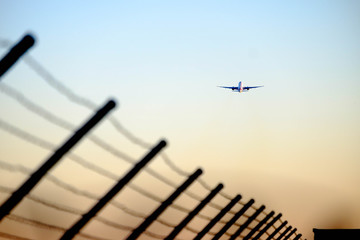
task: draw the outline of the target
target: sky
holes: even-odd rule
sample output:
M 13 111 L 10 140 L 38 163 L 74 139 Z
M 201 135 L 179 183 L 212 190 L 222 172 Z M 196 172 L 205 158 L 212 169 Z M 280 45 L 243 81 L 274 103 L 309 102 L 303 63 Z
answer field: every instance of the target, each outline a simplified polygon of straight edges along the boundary
M 201 178 L 213 187 L 220 182 L 225 184 L 224 192 L 232 196 L 240 193 L 245 201 L 253 197 L 258 205 L 265 204 L 267 211 L 279 212 L 308 239 L 313 239 L 312 228 L 360 228 L 360 194 L 358 186 L 360 179 L 360 22 L 359 1 L 108 1 L 100 3 L 96 1 L 0 1 L 0 56 L 7 52 L 5 40 L 14 43 L 28 32 L 36 37 L 36 45 L 27 53 L 63 84 L 77 94 L 101 106 L 112 97 L 119 104 L 111 114 L 132 134 L 153 145 L 163 138 L 169 142 L 165 152 L 179 168 L 189 173 L 200 167 L 205 171 Z M 74 130 L 91 115 L 91 111 L 69 101 L 46 83 L 25 61 L 21 60 L 1 79 L 1 83 L 20 91 L 28 98 L 71 122 Z M 0 95 L 1 119 L 51 141 L 56 145 L 60 144 L 71 134 L 34 115 L 1 91 Z M 19 164 L 35 169 L 50 153 L 27 143 L 0 129 L 1 161 Z M 100 194 L 111 186 L 111 182 L 103 182 L 85 174 L 69 163 L 64 163 L 53 171 L 57 176 L 78 182 L 79 186 L 90 184 Z M 147 152 L 115 132 L 110 123 L 105 121 L 94 131 L 137 160 Z M 75 152 L 89 158 L 96 157 L 104 159 L 102 165 L 108 169 L 123 168 L 106 159 L 111 157 L 96 149 L 86 140 L 76 147 Z M 11 181 L 13 189 L 26 179 L 23 175 L 2 170 L 1 183 Z M 264 87 L 239 94 L 216 86 L 236 86 L 242 80 L 245 86 L 264 85 Z M 159 158 L 150 165 L 172 180 L 176 176 Z M 157 184 L 139 177 L 136 181 L 156 190 Z M 36 191 L 42 195 L 54 188 L 45 184 Z M 166 198 L 168 192 L 165 188 L 156 193 Z M 2 194 L 2 202 L 9 195 Z

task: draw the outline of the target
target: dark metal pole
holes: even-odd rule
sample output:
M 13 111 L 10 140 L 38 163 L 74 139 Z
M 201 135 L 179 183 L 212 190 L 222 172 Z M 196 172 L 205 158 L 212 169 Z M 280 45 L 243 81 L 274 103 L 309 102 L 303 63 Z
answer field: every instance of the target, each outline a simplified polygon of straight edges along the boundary
M 302 234 L 298 234 L 294 239 L 295 240 L 297 240 L 301 238 Z
M 179 187 L 160 205 L 157 209 L 140 224 L 127 238 L 127 240 L 134 240 L 138 238 L 147 228 L 154 220 L 156 220 L 159 215 L 183 192 L 192 183 L 202 174 L 202 170 L 198 169 Z
M 166 146 L 166 141 L 162 140 L 140 161 L 121 179 L 118 182 L 110 191 L 103 196 L 103 198 L 98 201 L 90 211 L 83 215 L 81 219 L 65 232 L 61 239 L 62 240 L 72 239 L 101 209 L 130 181 L 158 152 L 164 147 Z
M 289 226 L 277 239 L 277 240 L 281 240 L 286 234 L 286 233 L 292 229 L 292 226 Z
M 277 221 L 281 218 L 282 214 L 280 212 L 276 217 L 261 230 L 252 240 L 258 240 L 270 227 L 274 225 L 276 221 Z
M 249 234 L 245 236 L 243 240 L 247 240 L 251 238 L 267 221 L 274 215 L 274 211 L 271 211 L 267 216 L 252 229 Z
M 35 41 L 35 40 L 31 35 L 27 35 L 22 38 L 22 40 L 12 47 L 8 53 L 0 60 L 0 79 L 4 73 L 7 72 L 14 63 L 30 48 L 34 45 Z
M 116 104 L 113 100 L 110 100 L 105 106 L 98 110 L 98 112 L 80 128 L 74 133 L 72 137 L 65 142 L 59 149 L 55 151 L 51 157 L 36 171 L 32 174 L 30 178 L 20 187 L 4 202 L 0 208 L 0 221 L 7 215 L 11 212 L 14 207 L 30 192 L 41 179 L 66 153 L 87 133 L 112 109 L 114 108 Z
M 252 216 L 248 218 L 246 222 L 240 226 L 240 227 L 230 238 L 230 240 L 235 240 L 248 226 L 252 221 L 256 219 L 256 218 L 265 208 L 265 207 L 263 204 Z
M 206 198 L 202 200 L 196 208 L 188 214 L 188 215 L 181 223 L 176 226 L 173 230 L 165 239 L 166 240 L 171 240 L 175 238 L 180 232 L 195 216 L 196 215 L 207 205 L 223 187 L 223 184 L 219 184 L 216 188 L 212 190 Z
M 243 206 L 233 217 L 213 238 L 213 240 L 217 240 L 218 239 L 234 224 L 246 211 L 255 201 L 252 198 L 248 203 Z
M 215 224 L 229 211 L 241 198 L 240 194 L 239 196 L 238 194 L 236 197 L 232 199 L 228 205 L 219 212 L 217 216 L 210 221 L 207 226 L 205 226 L 203 230 L 200 232 L 198 234 L 194 239 L 195 240 L 200 240 Z
M 293 235 L 296 231 L 298 229 L 294 228 L 284 239 L 285 240 L 289 239 L 291 235 Z
M 282 223 L 279 227 L 275 229 L 275 231 L 269 235 L 269 237 L 265 240 L 272 240 L 279 231 L 284 227 L 285 227 L 288 222 L 286 221 Z

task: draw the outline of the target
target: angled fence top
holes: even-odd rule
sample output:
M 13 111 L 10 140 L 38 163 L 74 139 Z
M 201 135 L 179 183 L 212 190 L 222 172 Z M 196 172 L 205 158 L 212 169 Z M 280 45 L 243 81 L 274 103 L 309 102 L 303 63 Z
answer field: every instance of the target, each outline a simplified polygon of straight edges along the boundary
M 21 227 L 33 228 L 43 232 L 44 236 L 39 237 L 46 239 L 72 239 L 77 236 L 87 239 L 181 239 L 220 239 L 224 237 L 231 239 L 301 239 L 301 234 L 286 221 L 281 220 L 282 214 L 267 210 L 264 205 L 257 207 L 253 199 L 243 201 L 241 195 L 231 196 L 223 192 L 223 184 L 212 187 L 198 177 L 204 172 L 200 168 L 190 174 L 177 167 L 166 154 L 160 152 L 166 145 L 164 139 L 154 146 L 135 136 L 120 124 L 116 118 L 107 115 L 116 105 L 112 99 L 99 109 L 92 101 L 77 95 L 57 80 L 43 67 L 32 58 L 27 58 L 27 64 L 54 89 L 75 103 L 92 110 L 92 117 L 82 125 L 77 127 L 63 117 L 56 114 L 56 110 L 51 111 L 30 99 L 19 89 L 13 88 L 4 83 L 0 82 L 0 92 L 27 110 L 50 124 L 70 133 L 66 141 L 60 145 L 38 135 L 36 129 L 26 130 L 21 125 L 12 123 L 0 118 L 0 129 L 13 138 L 26 143 L 32 149 L 41 149 L 50 155 L 42 164 L 32 168 L 26 166 L 26 160 L 16 163 L 8 159 L 0 159 L 0 170 L 8 177 L 21 179 L 17 186 L 3 180 L 0 185 L 0 193 L 3 199 L 0 208 L 0 236 L 9 239 L 35 239 L 28 235 L 29 231 L 15 231 Z M 118 148 L 118 143 L 111 143 L 95 133 L 89 133 L 102 119 L 108 121 L 114 129 L 133 144 L 144 148 L 144 156 L 138 160 Z M 32 36 L 26 35 L 20 42 L 13 46 L 0 62 L 0 81 L 4 75 L 12 67 L 16 70 L 14 64 L 36 42 Z M 90 144 L 106 154 L 109 159 L 116 159 L 117 164 L 106 164 L 107 159 L 99 159 L 97 154 L 86 155 L 94 150 L 87 147 L 85 152 L 78 152 L 78 145 Z M 161 158 L 172 173 L 173 179 L 165 176 L 163 170 L 150 167 L 150 161 L 156 161 Z M 101 187 L 82 181 L 81 174 L 90 174 Z M 50 188 L 55 196 L 43 193 Z M 202 190 L 194 192 L 195 185 Z M 15 225 L 13 229 L 4 226 Z M 75 174 L 80 168 L 82 173 Z M 63 168 L 67 164 L 72 167 Z M 141 177 L 147 180 L 141 182 Z M 58 170 L 63 172 L 57 175 Z

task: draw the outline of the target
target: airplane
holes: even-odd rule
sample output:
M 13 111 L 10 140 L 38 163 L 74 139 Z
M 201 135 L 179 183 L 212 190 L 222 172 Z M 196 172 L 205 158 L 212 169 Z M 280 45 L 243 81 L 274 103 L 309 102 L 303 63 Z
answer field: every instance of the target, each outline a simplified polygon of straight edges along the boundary
M 240 81 L 237 87 L 233 87 L 221 86 L 217 86 L 223 88 L 232 89 L 232 91 L 242 93 L 240 92 L 247 91 L 250 89 L 262 87 L 264 86 L 259 86 L 243 87 L 243 85 L 241 81 Z

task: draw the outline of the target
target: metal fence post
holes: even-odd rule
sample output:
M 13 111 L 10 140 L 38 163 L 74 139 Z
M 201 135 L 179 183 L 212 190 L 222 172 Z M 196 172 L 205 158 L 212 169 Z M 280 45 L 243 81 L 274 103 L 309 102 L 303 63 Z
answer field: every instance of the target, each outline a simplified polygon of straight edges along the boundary
M 110 110 L 114 108 L 116 104 L 113 100 L 110 100 L 105 106 L 98 110 L 96 114 L 74 133 L 72 137 L 67 140 L 61 147 L 56 150 L 53 154 L 39 169 L 35 171 L 27 181 L 20 187 L 4 202 L 0 208 L 0 222 L 5 216 L 9 214 L 16 205 L 29 193 L 48 171 L 72 148 L 75 144 L 79 142 L 81 138 L 93 128 Z
M 254 240 L 258 240 L 270 227 L 274 225 L 276 221 L 277 221 L 281 218 L 282 214 L 280 212 L 275 218 L 260 231 L 253 239 Z
M 179 187 L 160 205 L 157 209 L 140 224 L 127 238 L 127 240 L 134 240 L 138 238 L 154 220 L 156 220 L 159 215 L 184 191 L 192 183 L 202 174 L 202 170 L 198 169 Z
M 15 62 L 30 48 L 34 45 L 35 41 L 35 39 L 30 35 L 26 35 L 15 45 L 11 48 L 9 52 L 0 60 L 0 79 L 4 73 L 8 71 Z
M 237 203 L 241 198 L 240 194 L 239 196 L 238 194 L 236 197 L 232 199 L 228 205 L 219 212 L 217 216 L 210 221 L 204 228 L 201 232 L 199 232 L 197 236 L 193 239 L 196 240 L 200 240 L 215 224 Z
M 290 238 L 290 236 L 291 236 L 295 233 L 297 229 L 295 228 L 283 239 L 286 240 Z
M 223 188 L 223 184 L 219 184 L 216 188 L 212 190 L 206 198 L 202 200 L 196 208 L 188 214 L 188 215 L 181 223 L 176 226 L 173 230 L 165 239 L 166 240 L 171 240 L 175 238 L 180 232 L 195 216 L 195 215 L 199 213 L 201 209 L 202 209 L 210 202 L 212 198 L 214 198 L 217 193 Z
M 271 211 L 270 213 L 266 215 L 266 217 L 253 228 L 248 235 L 247 234 L 243 240 L 247 240 L 251 238 L 267 221 L 274 215 L 274 211 Z
M 141 169 L 164 147 L 166 146 L 166 142 L 162 140 L 140 161 L 121 179 L 120 179 L 116 185 L 97 202 L 91 210 L 82 216 L 82 218 L 69 229 L 67 230 L 61 238 L 63 240 L 72 239 L 91 219 L 122 189 Z
M 298 234 L 294 239 L 295 240 L 297 240 L 301 238 L 302 234 Z
M 286 233 L 292 229 L 292 226 L 289 226 L 277 239 L 277 240 L 281 240 L 286 234 Z
M 217 240 L 218 239 L 234 224 L 246 211 L 255 201 L 252 198 L 248 203 L 243 206 L 233 217 L 213 238 L 213 240 Z
M 240 226 L 240 227 L 230 238 L 230 240 L 235 240 L 248 226 L 265 208 L 265 207 L 263 204 L 252 216 L 248 218 L 246 222 Z
M 279 231 L 284 227 L 285 227 L 288 222 L 286 221 L 282 223 L 279 227 L 275 229 L 275 231 L 269 235 L 269 237 L 265 240 L 272 240 Z

